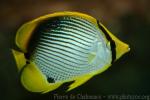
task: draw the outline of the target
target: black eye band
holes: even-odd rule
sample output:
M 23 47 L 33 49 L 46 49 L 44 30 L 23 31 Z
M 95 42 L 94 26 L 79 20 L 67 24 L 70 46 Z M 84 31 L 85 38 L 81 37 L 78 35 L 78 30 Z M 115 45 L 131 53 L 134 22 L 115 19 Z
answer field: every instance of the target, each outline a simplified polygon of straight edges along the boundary
M 116 45 L 113 39 L 112 39 L 104 28 L 104 27 L 100 25 L 98 19 L 97 21 L 98 27 L 100 28 L 105 35 L 107 40 L 110 41 L 111 50 L 112 54 L 112 59 L 111 63 L 113 63 L 115 61 L 116 57 Z

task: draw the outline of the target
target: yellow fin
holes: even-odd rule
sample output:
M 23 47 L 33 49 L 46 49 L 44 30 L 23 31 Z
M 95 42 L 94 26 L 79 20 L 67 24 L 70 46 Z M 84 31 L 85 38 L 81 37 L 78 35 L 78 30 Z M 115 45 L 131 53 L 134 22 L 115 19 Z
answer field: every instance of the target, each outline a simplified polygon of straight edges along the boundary
M 76 80 L 75 78 L 75 80 L 69 87 L 67 91 L 67 92 L 83 84 L 89 80 L 89 79 L 93 77 L 93 75 L 91 74 L 87 74 L 79 77 L 78 76 Z
M 25 58 L 24 53 L 17 51 L 12 49 L 12 52 L 16 61 L 17 67 L 19 71 L 24 67 L 26 63 L 26 59 Z
M 95 24 L 97 23 L 96 19 L 89 15 L 77 12 L 64 11 L 62 12 L 57 12 L 50 14 L 45 15 L 40 17 L 33 20 L 32 23 L 38 23 L 44 20 L 55 17 L 64 16 L 77 16 L 85 19 L 90 21 Z
M 81 76 L 77 77 L 75 80 L 75 82 L 70 85 L 68 90 L 67 91 L 67 92 L 83 84 L 89 80 L 91 78 L 96 75 L 101 73 L 106 70 L 106 69 L 110 67 L 111 64 L 107 65 L 100 69 L 92 72 L 88 74 Z
M 23 52 L 27 52 L 27 46 L 32 34 L 32 32 L 35 28 L 37 25 L 37 23 L 34 23 L 30 22 L 25 24 L 20 28 L 19 29 L 17 32 L 16 37 L 16 44 Z
M 29 63 L 31 64 L 26 65 L 21 74 L 21 81 L 25 88 L 30 91 L 33 92 L 39 92 L 44 93 L 54 90 L 59 87 L 62 83 L 48 83 L 47 79 L 46 78 L 37 67 L 34 63 Z

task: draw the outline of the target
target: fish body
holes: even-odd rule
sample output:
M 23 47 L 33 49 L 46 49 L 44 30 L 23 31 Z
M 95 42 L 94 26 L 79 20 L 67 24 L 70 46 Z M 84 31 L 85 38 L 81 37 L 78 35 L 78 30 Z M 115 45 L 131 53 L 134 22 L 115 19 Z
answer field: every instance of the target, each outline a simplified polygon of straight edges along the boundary
M 101 73 L 111 66 L 111 64 L 119 58 L 125 53 L 129 51 L 129 46 L 125 43 L 121 41 L 117 38 L 103 25 L 99 21 L 92 17 L 88 15 L 82 13 L 74 12 L 58 12 L 52 14 L 46 15 L 33 20 L 23 25 L 18 31 L 16 35 L 16 44 L 20 50 L 12 50 L 14 57 L 15 57 L 17 66 L 21 76 L 21 81 L 24 87 L 28 90 L 32 92 L 39 92 L 44 93 L 55 90 L 63 84 L 67 82 L 74 82 L 69 86 L 67 92 L 79 86 L 87 81 L 94 76 Z

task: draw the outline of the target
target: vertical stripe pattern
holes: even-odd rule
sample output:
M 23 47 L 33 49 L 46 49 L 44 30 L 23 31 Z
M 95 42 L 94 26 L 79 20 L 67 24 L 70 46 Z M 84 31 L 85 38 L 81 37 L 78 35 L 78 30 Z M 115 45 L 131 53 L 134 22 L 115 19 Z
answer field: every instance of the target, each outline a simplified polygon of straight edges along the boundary
M 95 41 L 99 40 L 104 47 L 106 43 L 103 43 L 103 38 L 99 30 L 95 25 L 88 21 L 79 17 L 66 16 L 62 17 L 58 17 L 47 20 L 40 24 L 34 34 L 39 36 L 36 39 L 37 42 L 33 51 L 30 59 L 34 62 L 35 62 L 38 67 L 42 72 L 45 75 L 49 78 L 52 78 L 55 82 L 70 79 L 73 77 L 88 73 L 92 71 L 96 70 L 102 67 L 104 64 L 99 65 L 97 66 L 88 62 L 88 56 L 96 42 Z

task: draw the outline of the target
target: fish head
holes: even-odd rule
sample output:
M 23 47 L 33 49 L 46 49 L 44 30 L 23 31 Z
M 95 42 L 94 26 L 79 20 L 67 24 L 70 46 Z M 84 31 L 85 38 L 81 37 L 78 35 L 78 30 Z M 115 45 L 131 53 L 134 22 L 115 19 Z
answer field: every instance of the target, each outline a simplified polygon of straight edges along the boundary
M 112 47 L 113 49 L 114 47 L 115 55 L 115 59 L 113 60 L 116 60 L 120 58 L 121 56 L 130 51 L 130 48 L 128 44 L 122 41 L 112 34 L 104 25 L 100 23 L 101 26 L 109 36 L 110 39 L 109 40 L 111 39 L 111 41 L 109 41 L 114 43 L 110 44 Z
M 116 60 L 120 58 L 121 56 L 130 51 L 130 49 L 129 45 L 123 42 L 118 39 L 115 40 L 116 48 Z

